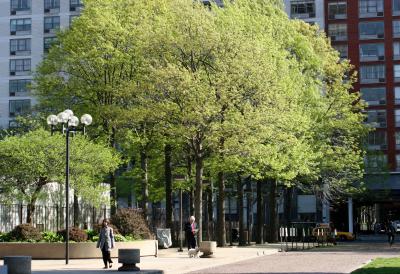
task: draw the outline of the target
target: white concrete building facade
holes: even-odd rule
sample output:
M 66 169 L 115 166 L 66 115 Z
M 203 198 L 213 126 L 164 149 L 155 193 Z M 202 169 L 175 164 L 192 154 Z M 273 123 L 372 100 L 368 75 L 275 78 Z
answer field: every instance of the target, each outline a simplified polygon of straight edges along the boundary
M 73 17 L 78 15 L 82 7 L 81 0 L 0 0 L 0 128 L 6 128 L 13 125 L 15 117 L 26 112 L 29 112 L 35 101 L 27 89 L 32 79 L 35 68 L 40 62 L 51 44 L 55 39 L 55 33 L 60 28 L 65 28 L 69 27 Z

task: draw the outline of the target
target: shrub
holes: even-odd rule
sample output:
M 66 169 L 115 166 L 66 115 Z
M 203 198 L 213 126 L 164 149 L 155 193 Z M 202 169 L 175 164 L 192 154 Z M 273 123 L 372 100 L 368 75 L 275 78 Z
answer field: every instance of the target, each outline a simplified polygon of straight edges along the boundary
M 0 242 L 8 242 L 12 240 L 11 233 L 0 233 Z
M 17 226 L 10 232 L 10 234 L 11 238 L 18 241 L 23 241 L 34 242 L 39 241 L 43 238 L 39 230 L 35 227 L 30 224 L 22 224 Z
M 100 231 L 102 227 L 102 225 L 100 224 L 96 224 L 93 226 L 93 230 L 96 235 L 99 235 Z M 116 234 L 121 234 L 116 226 L 111 223 L 109 223 L 108 226 L 112 228 L 115 235 Z
M 96 230 L 91 230 L 90 229 L 86 230 L 86 231 L 88 238 L 89 241 L 94 241 L 93 238 L 98 235 L 98 232 L 94 231 Z
M 135 238 L 148 239 L 153 237 L 148 226 L 142 214 L 138 211 L 134 209 L 126 208 L 118 209 L 117 213 L 111 218 L 111 222 L 118 228 L 119 232 L 123 235 L 131 235 Z
M 115 242 L 127 242 L 127 239 L 123 236 L 120 234 L 115 234 L 114 236 Z
M 42 233 L 42 235 L 43 241 L 48 242 L 61 242 L 63 241 L 63 237 L 60 235 L 54 232 L 48 231 L 46 231 Z
M 69 230 L 69 240 L 71 240 L 75 242 L 83 242 L 87 241 L 88 237 L 87 233 L 83 230 L 79 228 L 75 227 L 71 227 Z M 65 241 L 66 237 L 66 231 L 65 229 L 57 232 L 57 234 L 61 236 Z

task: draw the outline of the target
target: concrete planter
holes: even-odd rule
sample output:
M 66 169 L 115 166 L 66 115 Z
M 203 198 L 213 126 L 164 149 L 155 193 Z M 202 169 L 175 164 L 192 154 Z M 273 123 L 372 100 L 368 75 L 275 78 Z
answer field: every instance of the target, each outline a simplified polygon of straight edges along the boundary
M 0 258 L 2 259 L 6 256 L 30 256 L 34 259 L 65 259 L 65 243 L 8 243 L 0 243 Z M 142 241 L 126 242 L 117 242 L 116 247 L 112 250 L 111 255 L 113 257 L 118 257 L 118 249 L 130 249 L 128 248 L 140 249 L 140 256 L 157 256 L 158 248 L 157 240 L 140 240 Z M 101 258 L 102 256 L 100 249 L 96 248 L 96 243 L 88 242 L 82 243 L 69 243 L 69 252 L 71 260 L 72 259 Z

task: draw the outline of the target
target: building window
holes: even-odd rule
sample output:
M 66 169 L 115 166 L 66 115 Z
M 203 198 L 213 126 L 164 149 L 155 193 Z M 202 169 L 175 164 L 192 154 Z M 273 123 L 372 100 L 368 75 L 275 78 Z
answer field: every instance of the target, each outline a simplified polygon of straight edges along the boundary
M 29 59 L 14 59 L 10 60 L 10 75 L 24 75 L 28 74 L 31 70 L 31 60 Z
M 77 9 L 78 8 L 83 6 L 82 1 L 80 0 L 70 0 L 70 11 L 76 11 Z
M 395 66 L 394 64 L 394 78 L 395 82 L 400 82 L 400 64 L 396 64 Z
M 31 9 L 31 0 L 11 0 L 10 5 L 10 10 L 12 15 L 18 14 L 16 13 L 19 11 L 30 11 Z
M 60 7 L 60 0 L 44 0 L 44 6 L 45 12 L 50 12 L 50 10 L 55 9 L 59 9 Z
M 400 127 L 400 109 L 396 109 L 395 112 L 395 125 L 396 127 Z
M 71 26 L 73 22 L 79 15 L 70 15 L 69 21 L 69 25 Z
M 392 11 L 393 9 L 393 15 L 400 15 L 400 0 L 393 0 Z
M 343 1 L 338 1 L 340 2 L 332 2 L 328 3 L 328 9 L 329 19 L 346 19 L 347 17 L 347 2 Z
M 29 18 L 25 18 L 21 19 L 14 19 L 10 20 L 10 29 L 11 35 L 22 34 L 30 34 L 31 32 L 31 19 Z
M 384 38 L 384 23 L 382 22 L 360 22 L 359 25 L 360 39 L 379 39 Z
M 47 33 L 53 32 L 58 29 L 59 29 L 60 25 L 60 17 L 58 16 L 51 16 L 49 17 L 45 17 L 44 20 L 44 32 Z
M 400 104 L 400 87 L 396 87 L 394 88 L 395 94 L 395 104 Z
M 291 18 L 297 18 L 302 19 L 311 18 L 315 18 L 315 0 L 298 0 L 294 1 L 291 1 Z
M 361 98 L 370 106 L 381 105 L 385 105 L 386 103 L 386 88 L 382 87 L 377 87 L 375 88 L 361 88 Z
M 359 16 L 360 18 L 369 17 L 381 17 L 383 16 L 384 6 L 383 0 L 359 0 Z
M 347 40 L 347 24 L 329 24 L 328 29 L 328 34 L 332 41 L 340 41 Z
M 386 110 L 370 110 L 366 111 L 367 116 L 365 122 L 373 127 L 378 128 L 385 128 L 387 124 L 386 115 Z
M 383 42 L 378 44 L 361 44 L 360 47 L 360 60 L 363 61 L 373 61 L 384 60 L 385 58 L 385 53 L 384 46 Z
M 9 95 L 12 96 L 23 96 L 27 95 L 28 92 L 29 94 L 29 88 L 28 88 L 31 82 L 31 80 L 27 79 L 21 79 L 17 80 L 10 80 L 9 83 Z
M 29 55 L 31 51 L 31 39 L 29 38 L 25 39 L 11 39 L 10 42 L 10 55 Z
M 360 82 L 363 83 L 374 83 L 385 82 L 385 65 L 362 65 L 360 68 Z
M 400 60 L 400 42 L 394 42 L 393 45 L 393 56 L 394 60 Z
M 9 103 L 9 117 L 14 117 L 16 116 L 25 114 L 29 112 L 31 108 L 31 100 L 27 99 L 25 100 L 10 100 Z
M 387 159 L 387 155 L 383 154 L 377 154 L 379 155 L 373 154 L 374 155 L 369 155 L 364 159 L 367 170 L 371 170 L 381 169 L 385 167 L 387 167 L 388 162 Z
M 394 20 L 393 23 L 393 37 L 398 38 L 400 37 L 400 21 L 398 20 Z
M 47 53 L 49 52 L 50 47 L 54 44 L 57 39 L 56 37 L 45 37 L 44 40 L 44 52 Z
M 374 132 L 369 132 L 368 137 L 368 149 L 377 150 L 383 149 L 387 149 L 387 136 L 386 131 L 372 131 Z
M 339 52 L 339 55 L 341 59 L 344 59 L 348 58 L 348 46 L 346 45 L 333 45 L 333 48 Z

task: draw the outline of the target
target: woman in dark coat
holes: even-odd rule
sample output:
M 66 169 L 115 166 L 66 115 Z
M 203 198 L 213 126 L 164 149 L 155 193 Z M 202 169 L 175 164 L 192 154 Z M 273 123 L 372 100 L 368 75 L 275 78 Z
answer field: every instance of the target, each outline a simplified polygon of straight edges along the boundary
M 197 229 L 194 216 L 190 216 L 189 220 L 190 221 L 185 224 L 185 228 L 186 238 L 188 246 L 188 250 L 197 248 L 196 247 L 196 240 L 195 236 L 197 232 Z
M 113 261 L 111 259 L 110 252 L 113 247 L 114 249 L 115 242 L 114 238 L 113 229 L 107 225 L 109 223 L 107 219 L 104 219 L 102 225 L 102 226 L 97 244 L 97 248 L 101 248 L 103 258 L 104 266 L 105 264 L 104 269 L 111 268 L 112 266 Z

